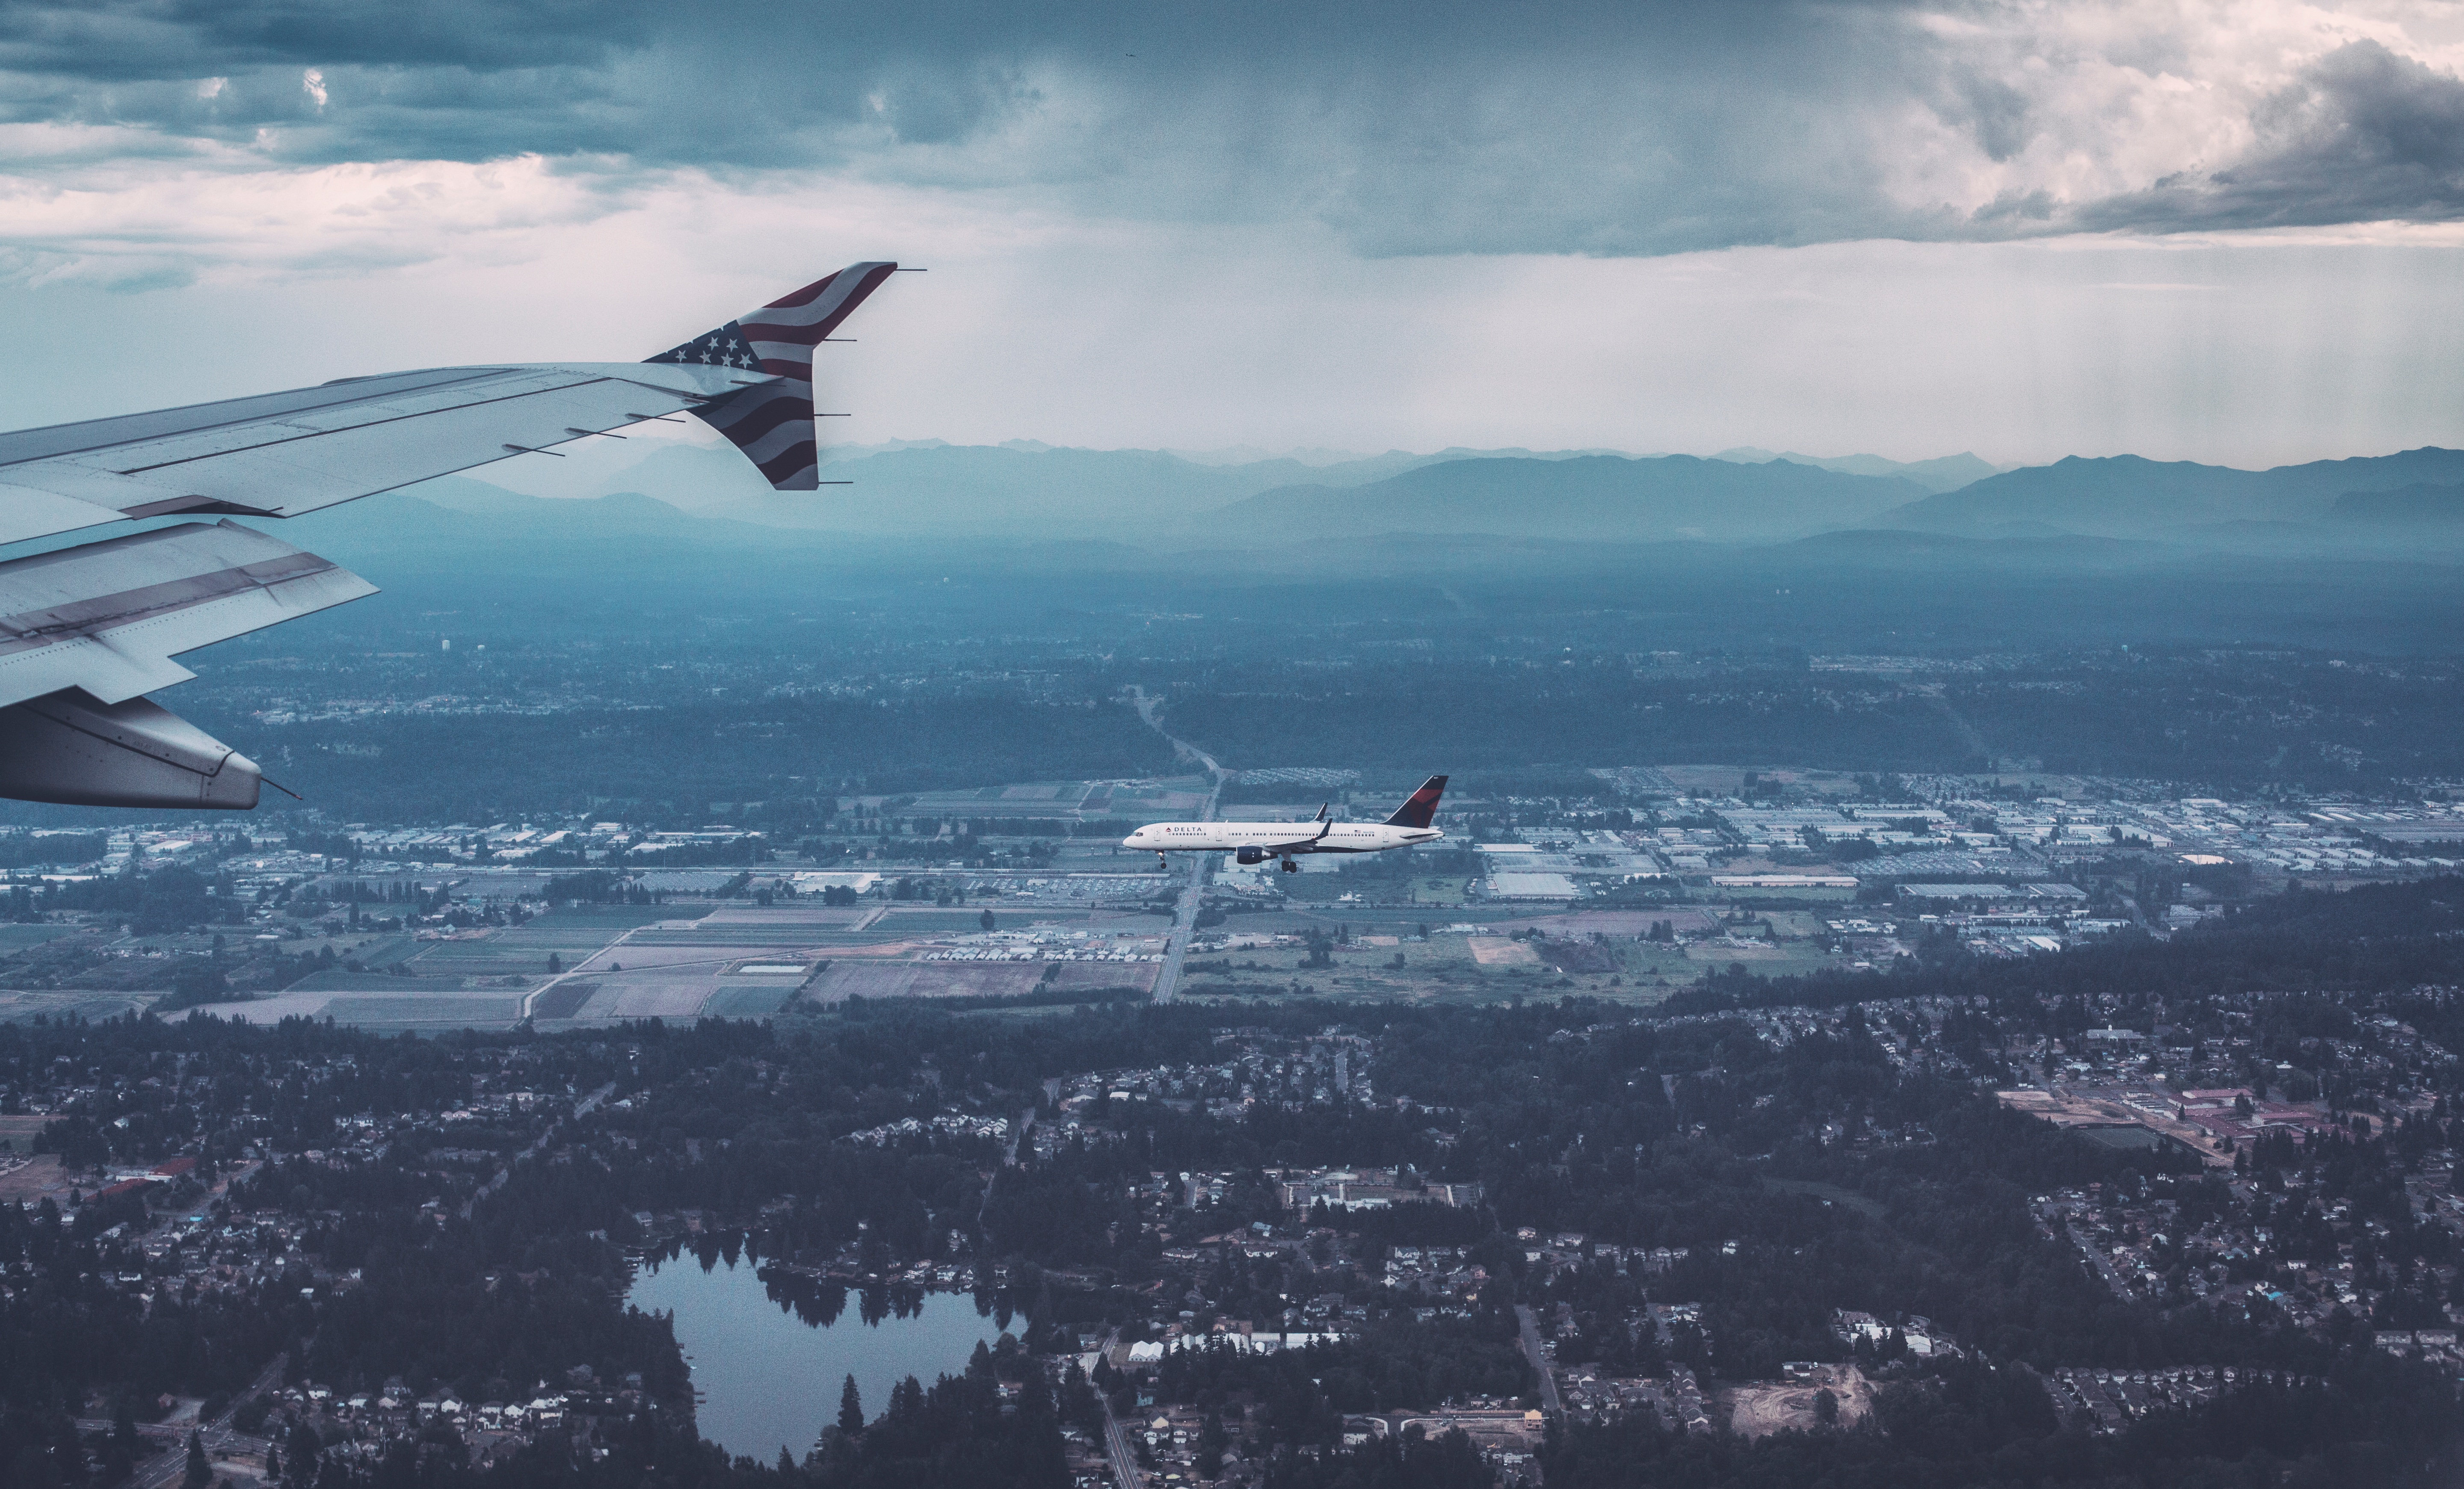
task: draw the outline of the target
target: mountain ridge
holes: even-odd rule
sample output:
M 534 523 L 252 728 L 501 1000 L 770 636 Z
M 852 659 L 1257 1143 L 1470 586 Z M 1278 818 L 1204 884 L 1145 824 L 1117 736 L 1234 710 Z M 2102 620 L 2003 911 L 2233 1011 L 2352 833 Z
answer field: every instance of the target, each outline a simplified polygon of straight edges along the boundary
M 1287 532 L 1296 536 L 1360 537 L 1403 531 L 1625 542 L 1692 538 L 1712 541 L 1773 540 L 1858 523 L 1906 502 L 1923 489 L 1903 478 L 1849 475 L 1779 461 L 1752 465 L 1671 455 L 1639 457 L 1585 456 L 1560 461 L 1500 459 L 1444 462 L 1344 491 L 1319 484 L 1283 487 L 1207 513 L 1205 531 Z
M 2075 457 L 1992 475 L 1953 491 L 1925 497 L 1881 515 L 1882 525 L 1952 533 L 1989 533 L 2009 522 L 2035 522 L 2088 536 L 2166 536 L 2204 525 L 2249 521 L 2310 523 L 2325 519 L 2341 496 L 2413 485 L 2464 483 L 2464 450 L 2425 447 L 2390 454 L 2312 462 L 2255 471 L 2190 462 L 2158 462 L 2135 455 Z

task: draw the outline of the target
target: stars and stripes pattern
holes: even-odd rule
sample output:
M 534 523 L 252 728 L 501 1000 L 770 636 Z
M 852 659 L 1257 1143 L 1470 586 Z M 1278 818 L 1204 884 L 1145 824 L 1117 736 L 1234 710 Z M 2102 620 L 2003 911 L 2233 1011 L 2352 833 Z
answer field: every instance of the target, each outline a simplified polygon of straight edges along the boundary
M 757 366 L 758 361 L 738 321 L 731 322 L 669 351 L 648 359 L 648 362 L 708 364 L 750 369 Z
M 738 367 L 763 379 L 692 410 L 741 449 L 776 490 L 816 490 L 819 484 L 811 368 L 813 351 L 898 265 L 889 262 L 866 262 L 849 267 L 648 361 Z

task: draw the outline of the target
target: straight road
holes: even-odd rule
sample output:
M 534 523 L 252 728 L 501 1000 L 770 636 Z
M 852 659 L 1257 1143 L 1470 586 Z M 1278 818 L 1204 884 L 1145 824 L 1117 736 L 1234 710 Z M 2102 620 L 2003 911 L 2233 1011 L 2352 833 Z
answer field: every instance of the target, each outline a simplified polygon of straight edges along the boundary
M 1528 1305 L 1516 1304 L 1515 1311 L 1520 1326 L 1521 1339 L 1528 1358 L 1539 1375 L 1543 1409 L 1553 1415 L 1562 1412 L 1561 1401 L 1551 1369 L 1551 1363 L 1543 1347 L 1533 1310 Z
M 1193 854 L 1184 887 L 1179 893 L 1173 931 L 1152 996 L 1155 1002 L 1169 1002 L 1173 998 L 1196 928 L 1196 921 L 1215 867 L 1215 854 Z M 1157 718 L 1157 702 L 1134 688 L 1132 695 L 1142 719 L 1172 745 L 1177 754 L 1199 764 L 1208 774 L 1212 784 L 1197 820 L 1215 821 L 1226 772 L 1211 755 L 1164 730 Z
M 1134 1450 L 1124 1428 L 1113 1412 L 1109 1396 L 1103 1396 L 1106 1443 L 1119 1489 L 1143 1489 L 1142 1479 L 1136 1465 Z M 1117 1337 L 1117 1333 L 1107 1336 L 1104 1347 L 1108 1349 Z
M 1199 855 L 1191 866 L 1188 882 L 1179 897 L 1172 937 L 1152 996 L 1155 1002 L 1169 1002 L 1173 998 L 1196 928 L 1196 920 L 1202 906 L 1204 891 L 1215 867 L 1214 855 Z M 1211 820 L 1214 800 L 1210 796 L 1207 817 L 1200 820 Z

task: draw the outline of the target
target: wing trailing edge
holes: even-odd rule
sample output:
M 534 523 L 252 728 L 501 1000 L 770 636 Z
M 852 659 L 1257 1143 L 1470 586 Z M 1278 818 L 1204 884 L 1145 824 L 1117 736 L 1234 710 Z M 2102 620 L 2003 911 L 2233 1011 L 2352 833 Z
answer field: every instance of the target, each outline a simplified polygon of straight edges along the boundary
M 0 707 L 76 687 L 109 706 L 193 676 L 171 657 L 377 592 L 366 580 L 325 559 L 228 521 L 217 525 L 186 524 L 0 563 Z

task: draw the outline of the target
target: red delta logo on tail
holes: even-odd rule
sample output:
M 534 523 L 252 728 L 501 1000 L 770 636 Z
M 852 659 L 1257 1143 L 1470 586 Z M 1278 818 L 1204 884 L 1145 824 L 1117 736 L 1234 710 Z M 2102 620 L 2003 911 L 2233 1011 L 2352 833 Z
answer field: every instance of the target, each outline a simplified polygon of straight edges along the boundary
M 1441 775 L 1429 777 L 1387 821 L 1387 825 L 1419 829 L 1429 828 L 1448 778 Z

